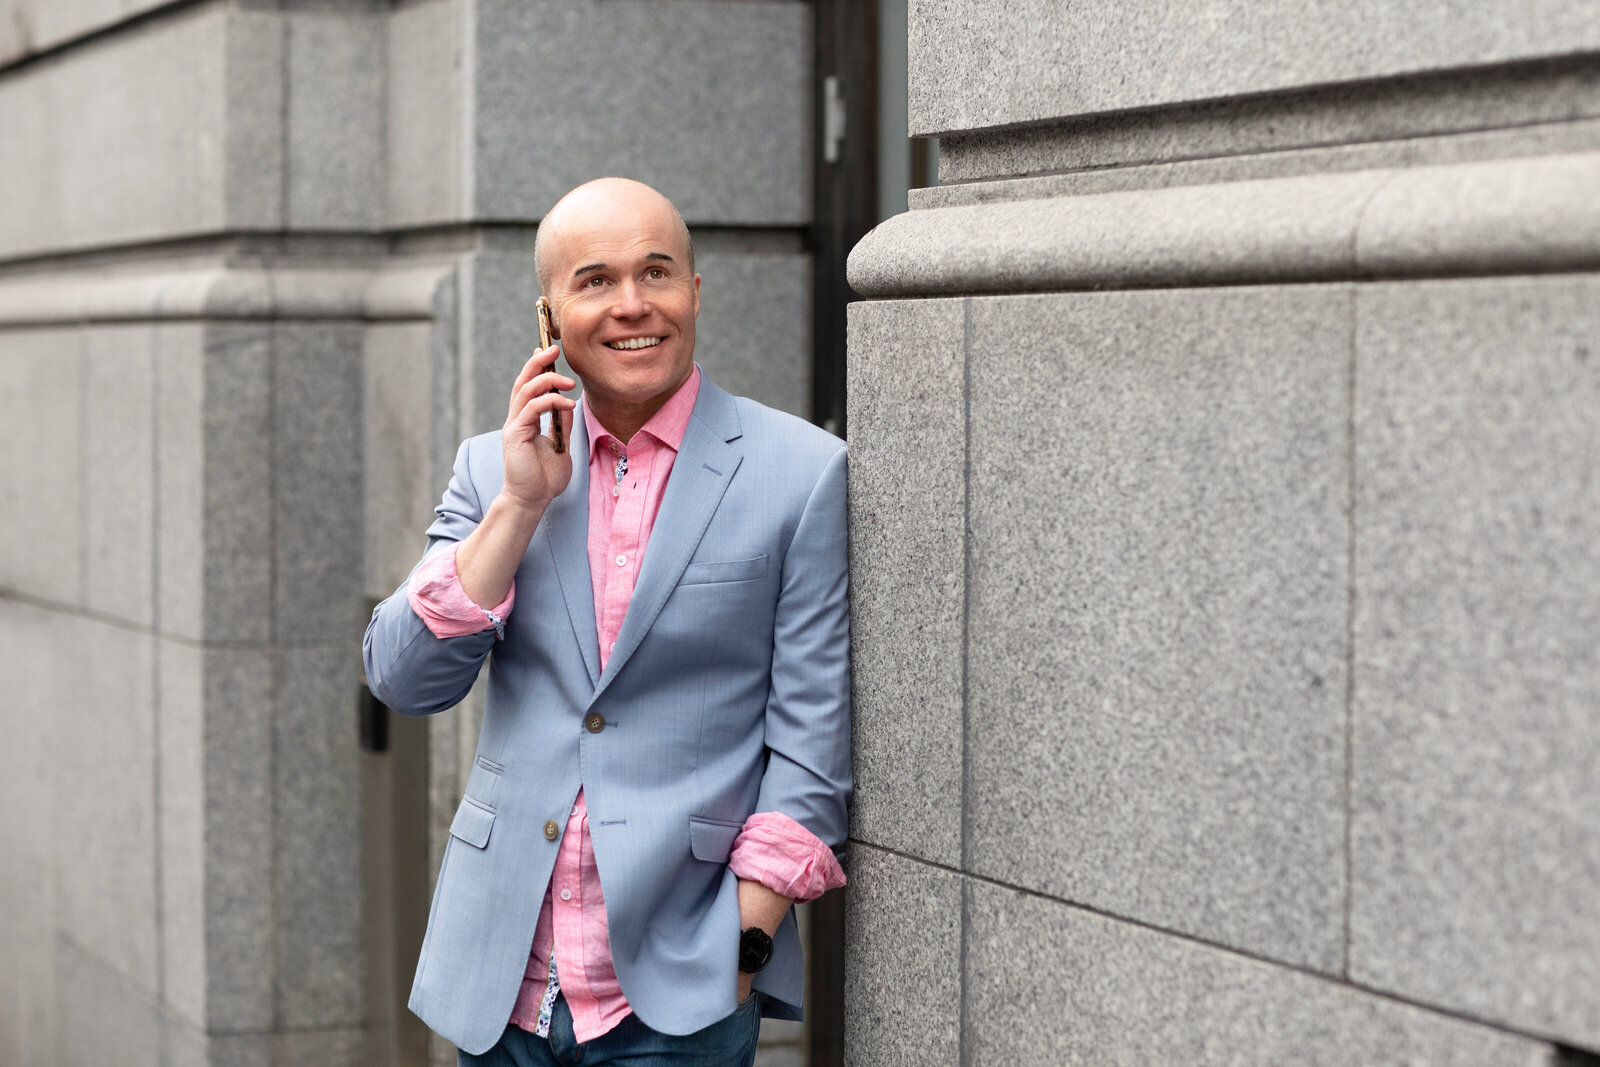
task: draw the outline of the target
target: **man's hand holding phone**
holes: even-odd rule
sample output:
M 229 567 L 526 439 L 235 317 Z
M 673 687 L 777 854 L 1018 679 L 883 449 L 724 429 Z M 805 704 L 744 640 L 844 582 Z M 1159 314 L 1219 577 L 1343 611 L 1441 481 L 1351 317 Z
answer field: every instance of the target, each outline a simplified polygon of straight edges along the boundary
M 578 382 L 555 371 L 554 365 L 559 355 L 559 347 L 552 345 L 537 350 L 523 367 L 514 384 L 502 436 L 505 473 L 504 492 L 520 503 L 542 507 L 565 489 L 571 477 L 572 463 L 569 452 L 556 450 L 553 440 L 540 432 L 541 417 L 548 413 L 559 427 L 563 439 L 569 435 L 577 402 L 558 391 L 575 389 Z

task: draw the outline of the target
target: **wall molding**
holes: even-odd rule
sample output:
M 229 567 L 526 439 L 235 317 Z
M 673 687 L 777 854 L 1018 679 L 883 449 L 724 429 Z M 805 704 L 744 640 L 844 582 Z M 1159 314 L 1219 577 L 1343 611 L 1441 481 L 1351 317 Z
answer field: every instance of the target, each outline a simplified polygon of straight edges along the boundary
M 884 297 L 1122 288 L 1263 284 L 1600 270 L 1600 151 L 1566 155 L 1313 175 L 1042 199 L 997 201 L 913 210 L 885 221 L 860 242 L 850 255 L 848 278 L 862 296 Z
M 0 328 L 162 320 L 222 320 L 321 319 L 394 321 L 434 319 L 435 290 L 457 267 L 455 260 L 377 270 L 278 267 L 205 267 L 137 273 L 71 272 L 0 280 Z

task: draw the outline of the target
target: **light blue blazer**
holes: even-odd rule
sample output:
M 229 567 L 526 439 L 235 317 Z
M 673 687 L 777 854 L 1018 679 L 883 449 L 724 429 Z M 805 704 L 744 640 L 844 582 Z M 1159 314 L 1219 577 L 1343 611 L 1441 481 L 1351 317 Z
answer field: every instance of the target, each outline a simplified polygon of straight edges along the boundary
M 459 703 L 488 659 L 488 695 L 475 764 L 450 831 L 410 1001 L 411 1010 L 464 1051 L 481 1054 L 499 1040 L 516 1000 L 559 843 L 545 835 L 548 821 L 563 831 L 580 785 L 584 789 L 618 980 L 636 1015 L 656 1030 L 681 1035 L 705 1027 L 735 1010 L 740 921 L 729 852 L 745 818 L 760 810 L 786 813 L 836 850 L 844 844 L 850 778 L 845 446 L 804 421 L 724 392 L 705 376 L 668 484 L 620 635 L 602 674 L 587 549 L 589 448 L 582 418 L 574 420 L 572 481 L 545 513 L 516 574 L 516 603 L 500 643 L 492 632 L 436 639 L 409 607 L 404 586 L 377 608 L 363 642 L 367 675 L 374 693 L 400 713 L 429 715 Z M 499 432 L 465 441 L 429 535 L 428 553 L 469 535 L 503 484 Z M 772 961 L 754 980 L 772 1017 L 799 1018 L 804 982 L 801 950 L 792 911 L 778 931 Z M 604 717 L 598 734 L 583 726 L 591 713 Z

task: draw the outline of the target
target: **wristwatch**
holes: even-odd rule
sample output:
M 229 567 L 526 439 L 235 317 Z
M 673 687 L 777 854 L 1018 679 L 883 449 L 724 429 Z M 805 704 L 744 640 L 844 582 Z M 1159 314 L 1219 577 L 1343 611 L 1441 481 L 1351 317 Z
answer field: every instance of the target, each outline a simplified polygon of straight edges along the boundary
M 742 931 L 739 949 L 739 968 L 742 972 L 753 974 L 763 969 L 771 959 L 773 948 L 772 938 L 762 929 L 753 926 Z

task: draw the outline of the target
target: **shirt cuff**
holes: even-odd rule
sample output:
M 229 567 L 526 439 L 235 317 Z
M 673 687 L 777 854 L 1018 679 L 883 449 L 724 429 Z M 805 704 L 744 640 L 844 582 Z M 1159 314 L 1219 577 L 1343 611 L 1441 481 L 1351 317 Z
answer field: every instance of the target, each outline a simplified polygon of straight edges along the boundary
M 449 638 L 479 633 L 492 627 L 498 639 L 504 639 L 504 627 L 515 600 L 515 582 L 502 602 L 491 609 L 483 609 L 465 594 L 456 571 L 456 549 L 460 546 L 455 545 L 426 557 L 413 573 L 408 584 L 408 603 L 436 638 Z
M 747 819 L 735 843 L 730 859 L 730 868 L 738 878 L 759 883 L 781 895 L 802 903 L 817 898 L 827 891 L 844 885 L 847 879 L 832 850 L 798 822 L 779 812 L 758 812 Z

